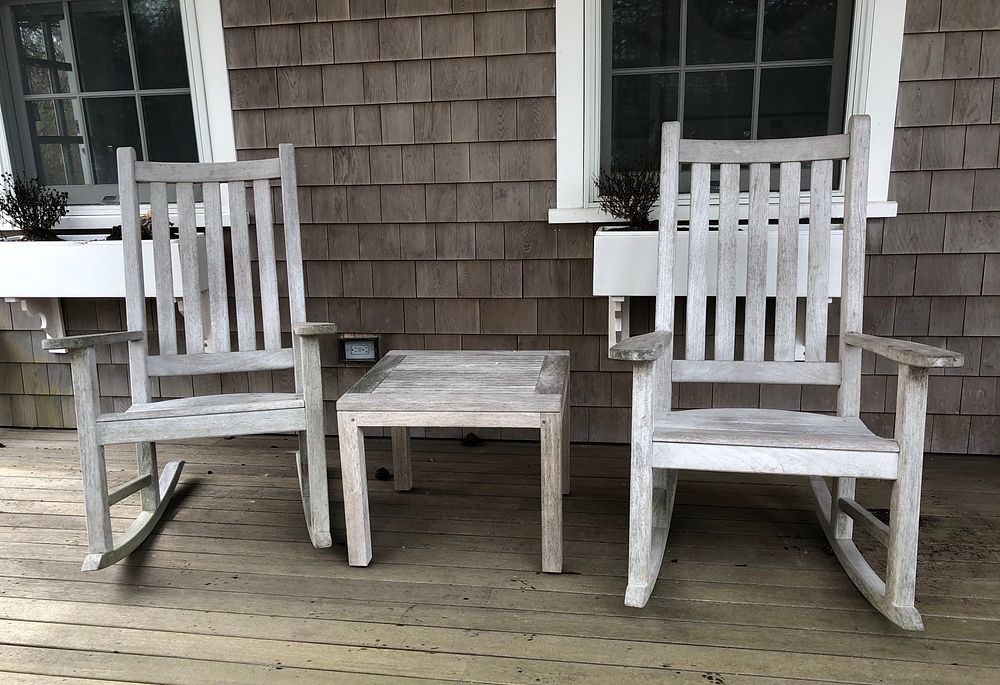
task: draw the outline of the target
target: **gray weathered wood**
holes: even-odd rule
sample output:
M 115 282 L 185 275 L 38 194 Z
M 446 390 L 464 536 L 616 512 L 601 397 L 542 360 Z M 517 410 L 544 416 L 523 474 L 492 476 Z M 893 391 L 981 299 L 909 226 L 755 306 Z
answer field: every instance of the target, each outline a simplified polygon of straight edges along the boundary
M 152 221 L 157 320 L 159 350 L 160 354 L 177 354 L 176 314 L 171 247 L 170 225 L 169 221 L 166 184 L 160 182 L 150 183 L 150 209 Z
M 317 336 L 336 335 L 340 332 L 338 325 L 334 323 L 318 322 L 303 322 L 293 326 L 293 333 L 300 336 Z
M 686 139 L 681 142 L 678 156 L 673 158 L 683 163 L 705 162 L 714 164 L 733 163 L 737 164 L 776 163 L 787 161 L 809 161 L 827 159 L 841 159 L 848 156 L 851 137 L 845 133 L 840 135 L 787 139 L 752 141 L 718 140 L 702 140 Z
M 134 170 L 136 159 L 135 149 L 130 148 L 119 148 L 117 154 L 122 233 L 123 255 L 125 278 L 126 329 L 130 331 L 146 331 L 145 297 L 138 192 Z M 149 400 L 150 390 L 146 369 L 147 344 L 144 336 L 142 339 L 129 341 L 129 381 L 131 394 L 134 401 L 144 402 Z
M 563 459 L 563 450 L 568 448 L 564 441 L 563 421 L 569 417 L 559 413 L 543 414 L 540 419 L 542 552 L 542 571 L 550 573 L 561 573 L 563 562 L 562 517 L 562 480 L 561 471 Z
M 229 194 L 231 225 L 231 241 L 238 342 L 239 351 L 251 351 L 256 350 L 255 320 L 249 231 L 247 217 L 246 184 L 242 181 L 229 183 Z
M 194 414 L 201 416 L 216 414 L 226 415 L 235 413 L 263 411 L 292 408 L 300 408 L 304 406 L 304 395 L 297 393 L 233 393 L 231 394 L 196 396 L 132 405 L 127 411 L 100 415 L 97 420 L 101 422 L 116 421 L 133 421 L 151 418 L 184 417 Z
M 692 361 L 684 360 L 675 360 L 671 363 L 674 382 L 756 383 L 822 385 L 837 385 L 840 381 L 840 365 L 835 362 L 813 363 L 788 362 Z
M 779 223 L 776 261 L 777 265 L 775 309 L 774 355 L 775 361 L 789 361 L 794 360 L 796 320 L 796 300 L 798 268 L 799 212 L 800 177 L 801 164 L 797 162 L 784 162 L 780 164 L 779 197 Z M 813 255 L 810 249 L 810 260 Z
M 688 272 L 685 339 L 686 358 L 694 360 L 704 359 L 705 355 L 707 276 L 706 272 L 708 227 L 708 210 L 711 173 L 710 164 L 696 163 L 691 165 L 691 179 L 689 237 Z
M 64 337 L 62 338 L 43 339 L 41 343 L 42 348 L 46 350 L 59 349 L 71 350 L 88 348 L 97 346 L 118 344 L 118 343 L 144 340 L 145 332 L 141 330 L 133 331 L 111 332 Z
M 285 264 L 289 303 L 290 322 L 293 327 L 305 321 L 305 296 L 300 229 L 300 219 L 298 205 L 298 191 L 294 147 L 288 143 L 279 145 L 279 159 L 281 174 L 282 213 L 285 248 Z
M 720 170 L 717 287 L 713 359 L 718 360 L 733 360 L 735 351 L 736 309 L 736 275 L 738 271 L 737 260 L 737 232 L 739 212 L 739 191 L 740 169 L 736 164 L 721 164 Z
M 363 431 L 350 411 L 338 410 L 337 414 L 341 469 L 349 563 L 353 566 L 366 566 L 370 563 L 372 555 L 364 438 Z
M 230 348 L 228 293 L 226 274 L 225 236 L 223 231 L 221 197 L 220 187 L 218 183 L 207 183 L 203 185 L 207 260 L 210 311 L 212 352 L 228 352 Z
M 329 504 L 327 464 L 325 443 L 326 437 L 320 342 L 316 337 L 307 337 L 300 340 L 300 366 L 297 370 L 297 377 L 301 379 L 302 397 L 306 429 L 299 432 L 299 451 L 297 455 L 297 464 L 301 496 L 309 535 L 314 547 L 321 548 L 330 547 L 332 543 Z
M 196 218 L 193 185 L 189 183 L 176 184 L 180 244 L 179 249 L 182 280 L 186 353 L 190 354 L 203 352 L 205 347 L 205 333 L 203 329 L 202 302 L 199 285 L 200 281 Z
M 152 477 L 148 474 L 144 474 L 136 477 L 109 490 L 108 495 L 108 504 L 114 504 L 147 487 L 153 483 Z
M 650 333 L 631 337 L 613 346 L 608 353 L 610 358 L 623 361 L 652 361 L 660 358 L 672 343 L 672 334 L 665 331 L 655 331 Z
M 805 356 L 806 361 L 826 361 L 829 284 L 829 269 L 831 206 L 833 167 L 831 160 L 813 162 L 811 170 L 809 250 L 808 251 Z
M 770 167 L 766 164 L 750 164 L 750 174 L 748 244 L 748 256 L 745 307 L 744 340 L 744 359 L 748 361 L 763 361 L 764 354 L 767 265 L 768 203 L 770 179 Z
M 113 544 L 108 495 L 108 485 L 103 446 L 99 442 L 96 426 L 96 419 L 99 412 L 99 390 L 95 351 L 91 346 L 70 352 L 79 443 L 85 508 L 87 516 L 87 530 L 90 553 L 102 554 L 112 549 Z
M 409 429 L 405 426 L 392 426 L 391 431 L 392 453 L 394 470 L 393 474 L 394 488 L 398 491 L 408 491 L 412 489 L 412 468 Z
M 255 209 L 255 220 L 261 303 L 261 315 L 264 332 L 265 350 L 281 348 L 280 316 L 278 295 L 277 272 L 271 192 L 269 180 L 258 180 L 253 182 L 253 190 Z
M 680 122 L 663 122 L 661 130 L 661 144 L 659 182 L 660 213 L 659 217 L 657 269 L 657 290 L 658 296 L 655 301 L 654 330 L 671 331 L 674 325 L 674 304 L 672 275 L 675 255 L 676 208 L 678 193 L 679 167 L 677 163 L 680 140 Z
M 837 503 L 838 509 L 849 516 L 855 522 L 861 525 L 869 535 L 884 545 L 888 545 L 889 537 L 889 526 L 876 517 L 867 509 L 863 507 L 854 499 L 838 498 Z
M 843 337 L 844 342 L 847 346 L 867 350 L 885 358 L 903 365 L 925 368 L 956 368 L 964 365 L 964 356 L 960 353 L 937 347 L 910 341 L 882 337 L 858 333 L 845 333 Z
M 136 162 L 134 175 L 138 182 L 193 183 L 248 181 L 278 178 L 281 172 L 278 158 L 258 160 L 247 160 L 235 162 L 191 163 Z
M 152 376 L 167 376 L 273 370 L 294 368 L 295 362 L 292 348 L 274 350 L 260 350 L 245 352 L 208 353 L 150 356 L 148 360 L 148 373 Z

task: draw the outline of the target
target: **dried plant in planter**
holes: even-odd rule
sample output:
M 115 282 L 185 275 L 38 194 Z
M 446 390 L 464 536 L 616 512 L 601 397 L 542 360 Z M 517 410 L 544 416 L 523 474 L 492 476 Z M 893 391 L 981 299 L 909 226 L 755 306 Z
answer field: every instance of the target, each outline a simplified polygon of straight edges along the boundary
M 63 192 L 47 187 L 36 178 L 27 179 L 4 172 L 2 179 L 3 186 L 0 190 L 0 213 L 21 235 L 23 241 L 51 241 L 60 239 L 52 230 L 59 220 L 66 215 L 68 195 Z
M 142 240 L 149 240 L 153 238 L 152 225 L 153 227 L 152 212 L 146 212 L 140 216 L 140 232 Z M 111 241 L 122 241 L 122 227 L 120 224 L 112 227 L 106 240 Z M 171 238 L 178 238 L 178 233 L 172 222 L 168 222 L 170 229 Z
M 648 159 L 630 164 L 620 158 L 612 162 L 610 170 L 602 169 L 600 174 L 595 179 L 600 198 L 600 206 L 606 212 L 619 219 L 627 222 L 627 226 L 616 227 L 621 229 L 644 230 L 654 230 L 654 223 L 649 218 L 650 210 L 658 198 L 658 167 Z

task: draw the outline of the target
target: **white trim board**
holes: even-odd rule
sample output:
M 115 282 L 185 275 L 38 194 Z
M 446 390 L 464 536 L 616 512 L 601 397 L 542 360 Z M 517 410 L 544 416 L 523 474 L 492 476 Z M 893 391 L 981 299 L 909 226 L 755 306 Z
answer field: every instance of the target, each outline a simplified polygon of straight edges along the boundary
M 600 139 L 600 64 L 601 0 L 556 0 L 556 84 L 557 174 L 556 207 L 549 211 L 550 223 L 601 223 L 609 220 L 595 201 L 593 174 L 596 169 L 595 158 Z M 896 204 L 887 200 L 906 0 L 856 0 L 853 18 L 845 119 L 853 114 L 868 113 L 872 119 L 871 156 L 869 191 L 869 217 L 895 216 Z M 685 208 L 682 204 L 679 217 L 683 219 Z
M 236 161 L 236 149 L 228 74 L 226 63 L 220 0 L 180 0 L 181 10 L 200 161 Z M 66 217 L 57 226 L 62 229 L 106 229 L 120 222 L 120 208 L 116 205 L 72 205 Z M 9 111 L 0 114 L 0 172 L 13 172 L 13 165 L 8 140 L 10 130 Z M 223 192 L 223 218 L 228 222 L 228 196 Z M 200 202 L 198 207 L 199 225 L 203 225 L 203 211 Z

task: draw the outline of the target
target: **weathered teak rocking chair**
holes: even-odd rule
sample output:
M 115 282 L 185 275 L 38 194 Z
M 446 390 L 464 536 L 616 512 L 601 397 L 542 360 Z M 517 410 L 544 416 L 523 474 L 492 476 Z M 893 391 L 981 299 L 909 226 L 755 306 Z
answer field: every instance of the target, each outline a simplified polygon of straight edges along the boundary
M 680 469 L 808 476 L 822 526 L 845 570 L 867 599 L 890 620 L 907 630 L 923 629 L 914 594 L 928 367 L 960 367 L 962 355 L 921 344 L 861 334 L 870 122 L 867 116 L 854 116 L 847 135 L 760 142 L 680 140 L 678 123 L 663 123 L 660 180 L 659 269 L 654 332 L 628 339 L 612 347 L 613 358 L 635 362 L 633 384 L 629 568 L 625 604 L 644 607 L 656 581 L 667 539 L 678 473 Z M 671 412 L 672 382 L 807 384 L 838 386 L 837 416 L 761 409 L 714 409 Z M 862 349 L 899 363 L 895 440 L 872 434 L 859 419 Z M 832 180 L 835 160 L 846 160 L 841 312 L 837 361 L 828 361 L 827 336 Z M 675 223 L 680 165 L 690 164 L 691 172 L 685 359 L 673 360 Z M 794 361 L 796 321 L 795 290 L 800 219 L 800 177 L 802 163 L 810 163 L 810 196 L 804 361 Z M 715 258 L 709 250 L 710 181 L 714 166 L 719 168 L 718 274 L 713 355 L 706 357 L 706 262 Z M 890 521 L 888 527 L 855 501 L 855 478 L 893 480 Z M 780 209 L 774 274 L 768 274 L 768 203 L 772 165 L 780 165 Z M 855 522 L 889 549 L 884 581 L 865 560 L 852 539 Z M 742 361 L 736 355 L 736 298 L 744 284 L 736 282 L 741 259 L 746 259 L 746 294 Z M 772 356 L 765 360 L 765 284 L 775 277 L 776 291 Z M 745 233 L 737 229 L 741 167 L 749 166 L 749 221 Z M 832 496 L 824 477 L 835 478 Z
M 293 431 L 299 434 L 298 473 L 309 536 L 316 547 L 331 546 L 319 342 L 317 335 L 336 333 L 335 325 L 306 323 L 294 153 L 291 145 L 281 145 L 277 159 L 228 163 L 178 164 L 137 162 L 133 148 L 118 149 L 118 161 L 126 282 L 127 331 L 47 340 L 43 347 L 68 350 L 71 362 L 80 446 L 89 548 L 82 570 L 95 570 L 115 563 L 136 548 L 156 525 L 177 483 L 184 462 L 169 462 L 158 477 L 155 440 Z M 151 402 L 150 378 L 294 368 L 295 393 L 262 393 L 204 396 Z M 127 342 L 132 405 L 125 412 L 104 414 L 99 411 L 95 346 Z M 149 183 L 152 216 L 158 334 L 157 355 L 148 349 L 138 193 L 137 183 Z M 292 348 L 282 346 L 271 192 L 271 180 L 280 178 Z M 185 330 L 183 353 L 179 353 L 173 294 L 167 195 L 168 184 L 176 184 Z M 139 475 L 109 491 L 103 445 L 136 442 Z M 229 183 L 237 350 L 232 350 L 220 184 Z M 194 184 L 201 184 L 204 196 L 209 304 L 203 324 L 194 192 Z M 251 256 L 251 232 L 247 219 L 247 181 L 253 188 L 263 350 L 257 347 Z M 112 536 L 110 506 L 138 491 L 142 511 L 124 535 Z

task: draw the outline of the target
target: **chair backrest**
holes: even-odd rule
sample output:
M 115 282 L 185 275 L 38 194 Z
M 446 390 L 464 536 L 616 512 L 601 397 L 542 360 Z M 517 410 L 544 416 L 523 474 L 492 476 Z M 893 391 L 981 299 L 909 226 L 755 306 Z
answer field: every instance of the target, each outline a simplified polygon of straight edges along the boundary
M 725 141 L 681 140 L 678 122 L 663 123 L 660 182 L 661 216 L 659 227 L 658 282 L 655 322 L 658 330 L 672 330 L 674 321 L 674 254 L 678 241 L 676 215 L 681 167 L 690 166 L 690 209 L 684 358 L 673 361 L 671 369 L 672 381 L 839 385 L 838 414 L 857 415 L 860 409 L 860 351 L 841 344 L 837 361 L 828 361 L 827 326 L 829 313 L 831 234 L 835 165 L 843 161 L 844 206 L 840 317 L 840 332 L 861 332 L 870 119 L 866 116 L 853 116 L 844 135 L 762 141 Z M 797 294 L 801 221 L 808 220 L 808 260 L 806 265 L 805 360 L 795 361 Z M 706 355 L 707 262 L 717 254 L 713 353 Z M 738 291 L 745 292 L 742 349 L 736 349 Z M 809 165 L 809 211 L 800 209 L 803 165 Z M 740 219 L 741 177 L 748 178 L 749 195 L 745 226 Z M 775 299 L 772 330 L 767 329 L 767 287 L 772 282 Z M 717 250 L 709 250 L 710 221 L 717 214 Z M 776 190 L 778 203 L 776 227 L 769 221 L 769 205 Z M 710 197 L 713 175 L 718 179 L 717 212 Z M 773 354 L 765 353 L 765 338 L 773 335 Z M 772 189 L 772 171 L 777 169 L 777 189 Z M 736 275 L 746 273 L 745 290 Z
M 147 330 L 138 184 L 148 184 L 152 222 L 152 250 L 156 290 L 157 354 L 150 356 L 147 341 L 130 343 L 129 356 L 133 402 L 149 401 L 149 376 L 190 375 L 294 368 L 294 349 L 282 347 L 282 318 L 279 281 L 287 282 L 288 319 L 292 326 L 306 320 L 294 150 L 292 145 L 280 145 L 278 158 L 224 163 L 176 163 L 138 162 L 133 148 L 118 149 L 119 185 L 126 280 L 127 327 L 131 330 Z M 178 341 L 168 197 L 169 185 L 175 188 L 180 278 L 182 286 L 184 347 L 178 350 Z M 274 229 L 276 221 L 272 200 L 272 181 L 280 181 L 285 279 L 281 279 Z M 200 184 L 203 197 L 207 283 L 201 278 L 201 239 L 197 227 L 195 188 Z M 226 239 L 222 211 L 222 183 L 228 186 L 232 283 L 227 278 Z M 230 299 L 234 304 L 236 328 L 235 350 L 231 339 Z M 264 344 L 257 345 L 257 311 Z M 247 219 L 250 205 L 255 213 L 252 227 Z M 252 204 L 248 199 L 247 184 L 252 189 Z

